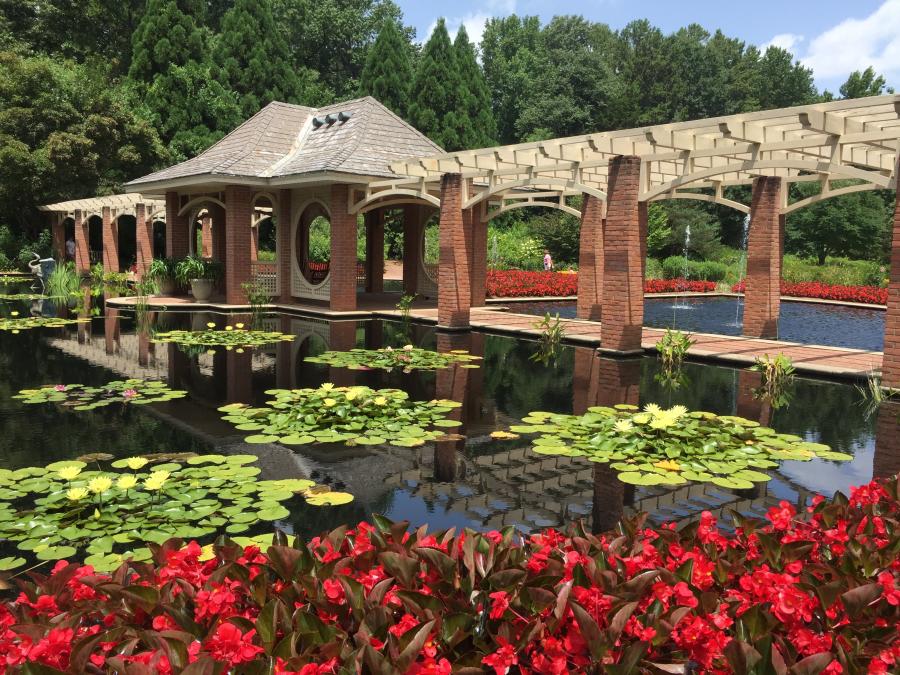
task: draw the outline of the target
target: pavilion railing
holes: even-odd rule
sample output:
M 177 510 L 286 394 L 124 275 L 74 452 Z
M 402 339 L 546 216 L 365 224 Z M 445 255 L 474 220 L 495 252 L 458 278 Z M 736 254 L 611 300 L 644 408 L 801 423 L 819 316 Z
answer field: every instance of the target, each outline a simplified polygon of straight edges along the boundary
M 263 261 L 257 260 L 251 262 L 251 272 L 252 278 L 259 289 L 263 290 L 271 296 L 277 296 L 279 292 L 278 283 L 277 266 L 277 262 L 273 261 Z

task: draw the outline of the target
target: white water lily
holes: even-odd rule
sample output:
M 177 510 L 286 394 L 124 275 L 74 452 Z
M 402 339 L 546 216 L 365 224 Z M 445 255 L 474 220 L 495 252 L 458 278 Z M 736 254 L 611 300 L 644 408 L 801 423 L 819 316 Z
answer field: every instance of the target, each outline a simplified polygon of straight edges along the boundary
M 627 420 L 618 420 L 614 425 L 615 430 L 621 433 L 625 433 L 632 430 L 634 427 L 631 421 Z

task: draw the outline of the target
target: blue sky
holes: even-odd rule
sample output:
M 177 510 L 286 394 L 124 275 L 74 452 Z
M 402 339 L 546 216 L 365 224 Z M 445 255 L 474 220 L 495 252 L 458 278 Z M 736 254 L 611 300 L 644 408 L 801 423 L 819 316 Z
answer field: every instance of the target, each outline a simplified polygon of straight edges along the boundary
M 592 20 L 604 22 L 619 29 L 633 19 L 646 18 L 666 32 L 670 32 L 695 21 L 710 30 L 720 28 L 727 34 L 761 46 L 774 44 L 790 49 L 796 57 L 813 69 L 819 89 L 827 88 L 835 92 L 850 72 L 872 65 L 887 77 L 888 84 L 900 91 L 900 0 L 820 0 L 816 2 L 808 0 L 570 0 L 455 0 L 451 3 L 416 0 L 397 0 L 404 12 L 406 22 L 415 26 L 419 40 L 426 38 L 438 17 L 445 16 L 452 32 L 463 22 L 472 38 L 479 37 L 486 18 L 511 13 L 537 15 L 546 21 L 555 14 L 581 14 Z

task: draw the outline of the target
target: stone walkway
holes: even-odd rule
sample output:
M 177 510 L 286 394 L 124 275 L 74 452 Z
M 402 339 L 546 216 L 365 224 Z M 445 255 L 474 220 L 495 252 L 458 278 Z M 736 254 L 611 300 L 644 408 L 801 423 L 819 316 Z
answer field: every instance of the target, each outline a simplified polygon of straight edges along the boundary
M 752 364 L 756 357 L 781 353 L 789 357 L 798 371 L 822 376 L 863 379 L 873 371 L 879 371 L 882 364 L 882 353 L 848 348 L 821 346 L 752 338 L 699 333 L 692 333 L 695 343 L 689 351 L 689 355 L 698 358 L 729 362 L 741 365 Z M 478 308 L 471 311 L 471 321 L 473 328 L 514 335 L 540 336 L 541 331 L 533 326 L 539 318 L 535 316 L 491 309 Z M 565 340 L 599 347 L 601 343 L 601 323 L 574 319 L 560 319 L 565 327 Z M 664 330 L 644 327 L 643 331 L 642 348 L 652 352 Z M 437 323 L 437 309 L 414 309 L 412 314 L 415 319 L 432 323 Z M 393 315 L 397 313 L 381 311 L 382 315 Z

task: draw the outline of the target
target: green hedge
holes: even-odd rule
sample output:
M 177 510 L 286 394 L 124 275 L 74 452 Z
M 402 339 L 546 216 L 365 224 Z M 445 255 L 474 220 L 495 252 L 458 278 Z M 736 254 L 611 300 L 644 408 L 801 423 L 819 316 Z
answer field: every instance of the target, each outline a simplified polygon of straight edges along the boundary
M 682 256 L 670 256 L 662 261 L 663 278 L 667 279 L 680 278 L 685 278 L 689 280 L 697 280 L 718 282 L 723 280 L 728 272 L 728 266 L 724 263 L 712 261 L 697 261 L 686 259 Z

